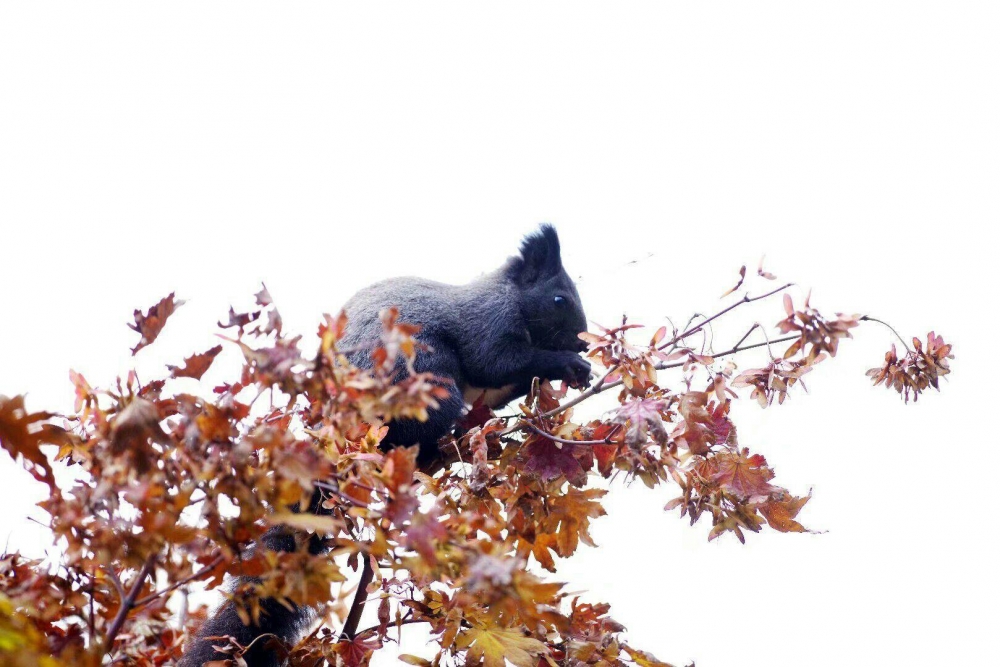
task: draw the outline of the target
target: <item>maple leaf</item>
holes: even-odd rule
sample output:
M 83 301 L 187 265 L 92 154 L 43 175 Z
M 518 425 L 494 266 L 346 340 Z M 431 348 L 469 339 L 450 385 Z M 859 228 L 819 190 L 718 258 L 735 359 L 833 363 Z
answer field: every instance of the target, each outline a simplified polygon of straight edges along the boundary
M 665 442 L 668 436 L 664 424 L 662 415 L 668 403 L 662 399 L 636 399 L 623 404 L 617 411 L 613 423 L 629 424 L 625 437 L 625 442 L 634 448 L 646 444 L 648 434 L 652 435 L 654 440 L 659 443 Z
M 713 483 L 740 497 L 768 496 L 776 488 L 768 483 L 774 477 L 774 473 L 767 465 L 766 459 L 760 454 L 749 455 L 749 449 L 745 448 L 738 452 L 723 452 L 709 458 L 700 467 L 699 472 Z
M 217 345 L 204 352 L 185 358 L 185 365 L 182 369 L 176 366 L 167 365 L 167 369 L 171 371 L 171 376 L 175 378 L 186 377 L 196 379 L 200 379 L 204 373 L 208 370 L 215 358 L 222 350 L 222 345 Z
M 382 647 L 382 641 L 376 636 L 363 636 L 359 635 L 350 640 L 346 639 L 339 641 L 333 646 L 333 650 L 343 661 L 343 667 L 363 667 L 368 664 L 374 651 Z
M 147 310 L 146 314 L 142 314 L 137 308 L 134 312 L 135 324 L 127 325 L 141 335 L 140 341 L 132 350 L 133 357 L 141 349 L 154 342 L 164 327 L 167 320 L 177 308 L 186 303 L 181 300 L 175 301 L 173 292 Z
M 457 640 L 458 648 L 467 649 L 467 658 L 474 663 L 482 663 L 487 667 L 505 667 L 505 660 L 518 667 L 535 667 L 538 656 L 544 655 L 547 651 L 546 646 L 536 639 L 526 636 L 518 629 L 476 627 L 463 630 Z
M 811 532 L 794 519 L 804 505 L 811 499 L 811 491 L 806 497 L 798 497 L 782 492 L 771 498 L 766 502 L 759 506 L 759 511 L 765 518 L 771 528 L 780 532 Z
M 524 472 L 536 475 L 544 481 L 551 481 L 563 475 L 572 484 L 576 486 L 582 486 L 586 480 L 586 473 L 578 460 L 574 457 L 573 452 L 575 445 L 556 443 L 546 437 L 538 436 L 530 441 L 521 451 L 526 458 L 523 468 Z
M 30 473 L 38 480 L 47 484 L 51 488 L 55 488 L 55 481 L 51 467 L 45 454 L 40 451 L 39 447 L 46 444 L 61 445 L 69 441 L 69 434 L 60 428 L 44 422 L 54 416 L 47 412 L 28 413 L 24 406 L 24 396 L 17 396 L 10 398 L 0 395 L 0 448 L 5 449 L 13 458 L 22 457 Z
M 603 489 L 592 489 L 580 490 L 569 488 L 564 495 L 553 496 L 550 501 L 550 517 L 559 521 L 559 529 L 557 535 L 558 553 L 564 557 L 568 557 L 576 550 L 579 540 L 590 546 L 596 546 L 589 534 L 590 520 L 605 515 L 605 510 L 597 500 L 607 494 Z

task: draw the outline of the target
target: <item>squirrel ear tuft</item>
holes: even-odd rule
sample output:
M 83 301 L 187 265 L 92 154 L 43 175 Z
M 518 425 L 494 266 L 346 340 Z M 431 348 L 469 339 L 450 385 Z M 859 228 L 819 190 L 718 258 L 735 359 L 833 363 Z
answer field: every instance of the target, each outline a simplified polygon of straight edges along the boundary
M 556 274 L 562 269 L 559 240 L 555 228 L 549 224 L 542 224 L 539 230 L 528 235 L 523 239 L 520 248 L 520 257 L 513 257 L 508 263 L 508 272 L 521 282 L 527 284 L 535 282 L 540 278 Z

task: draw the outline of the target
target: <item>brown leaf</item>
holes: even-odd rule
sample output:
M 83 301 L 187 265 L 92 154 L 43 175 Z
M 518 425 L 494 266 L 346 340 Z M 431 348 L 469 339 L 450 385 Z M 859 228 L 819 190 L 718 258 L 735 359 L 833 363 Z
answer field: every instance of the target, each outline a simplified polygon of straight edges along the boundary
M 759 510 L 765 518 L 772 529 L 782 532 L 811 532 L 794 519 L 804 505 L 811 499 L 811 492 L 805 497 L 797 497 L 783 493 L 777 498 L 772 499 L 760 506 Z
M 182 369 L 171 365 L 167 365 L 167 369 L 171 371 L 171 376 L 175 378 L 186 377 L 196 379 L 200 379 L 204 373 L 208 370 L 215 358 L 222 350 L 222 345 L 216 345 L 205 352 L 193 355 L 185 359 L 185 365 Z
M 174 311 L 185 302 L 181 300 L 174 301 L 174 293 L 172 292 L 153 306 L 143 315 L 139 309 L 134 311 L 135 324 L 127 325 L 141 335 L 140 341 L 132 350 L 133 357 L 141 349 L 154 342 L 164 327 L 167 320 Z
M 505 667 L 505 660 L 518 667 L 535 667 L 538 655 L 543 655 L 547 650 L 544 644 L 533 638 L 524 636 L 521 630 L 500 628 L 476 628 L 465 629 L 458 639 L 459 648 L 468 648 L 468 656 L 471 661 L 476 662 L 482 661 L 485 667 Z
M 69 434 L 60 428 L 44 422 L 53 416 L 49 413 L 28 413 L 24 406 L 24 396 L 9 398 L 0 395 L 0 447 L 7 451 L 13 458 L 22 457 L 30 473 L 38 480 L 48 484 L 51 488 L 55 488 L 55 480 L 48 459 L 39 447 L 47 444 L 62 445 L 68 440 Z

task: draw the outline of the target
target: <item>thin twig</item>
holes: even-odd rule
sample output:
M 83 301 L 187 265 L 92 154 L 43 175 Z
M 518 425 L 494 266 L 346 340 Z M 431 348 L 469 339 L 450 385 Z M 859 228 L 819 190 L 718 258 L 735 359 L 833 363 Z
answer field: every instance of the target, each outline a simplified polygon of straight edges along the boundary
M 801 337 L 797 335 L 793 335 L 773 340 L 769 342 L 755 344 L 742 347 L 737 346 L 727 351 L 712 355 L 713 359 L 724 357 L 743 351 L 753 349 L 783 342 L 795 340 Z M 665 370 L 684 366 L 688 362 L 683 361 L 672 363 L 661 363 L 654 366 L 657 370 Z M 598 391 L 601 391 L 619 386 L 624 383 L 621 378 L 612 382 L 602 385 Z M 565 407 L 569 407 L 569 401 L 568 403 L 544 414 L 543 416 L 549 416 L 561 412 Z
M 396 627 L 400 625 L 406 625 L 418 623 L 430 622 L 425 619 L 404 618 L 400 622 L 394 623 L 390 623 L 390 627 Z M 361 636 L 367 633 L 378 630 L 381 626 L 379 625 L 374 625 L 357 632 L 355 636 Z
M 529 422 L 525 421 L 524 425 L 537 434 L 545 437 L 553 441 L 564 444 L 581 445 L 591 446 L 594 445 L 610 445 L 621 444 L 615 442 L 610 439 L 613 434 L 619 430 L 622 424 L 616 424 L 614 429 L 608 435 L 604 440 L 575 440 L 567 439 L 556 436 L 541 429 Z
M 759 326 L 759 323 L 755 323 L 734 346 L 734 348 L 738 348 L 753 332 Z
M 140 607 L 151 602 L 157 598 L 199 578 L 216 567 L 224 561 L 224 555 L 219 555 L 211 562 L 198 571 L 161 590 L 151 594 L 135 602 L 133 607 Z
M 113 569 L 109 568 L 106 570 L 111 581 L 119 596 L 119 601 L 124 602 L 126 595 L 123 585 L 120 579 Z
M 367 507 L 368 505 L 340 491 L 337 486 L 326 482 L 315 481 L 312 483 L 316 486 L 332 493 L 354 505 L 360 507 Z
M 680 341 L 702 329 L 705 325 L 740 306 L 749 303 L 761 300 L 778 293 L 794 285 L 794 283 L 788 283 L 763 294 L 753 297 L 748 293 L 741 299 L 694 326 L 690 326 L 682 333 L 676 335 L 670 340 L 660 345 L 657 350 L 662 350 L 668 347 L 675 347 Z M 614 365 L 605 372 L 593 385 L 570 400 L 540 415 L 546 418 L 559 414 L 606 390 L 624 384 L 621 379 L 609 383 L 606 379 L 618 370 L 618 365 Z M 740 351 L 765 346 L 766 342 L 741 348 L 738 344 L 728 351 L 711 355 L 715 358 L 727 356 Z M 508 435 L 524 428 L 523 424 L 516 424 L 501 431 L 499 435 Z M 654 368 L 661 370 L 683 366 L 687 361 L 672 364 L 658 363 Z M 772 341 L 776 343 L 795 339 L 799 336 L 794 336 Z M 746 339 L 745 335 L 740 344 Z
M 705 325 L 735 309 L 742 305 L 767 298 L 794 285 L 794 283 L 788 283 L 782 286 L 761 295 L 754 297 L 750 297 L 749 293 L 745 294 L 743 298 L 704 320 L 698 324 L 690 328 L 669 341 L 660 345 L 657 349 L 660 350 L 670 346 L 692 334 L 702 329 Z
M 711 355 L 713 359 L 719 358 L 732 355 L 742 351 L 763 347 L 773 344 L 795 340 L 801 337 L 798 335 L 792 335 L 762 343 L 758 343 L 741 347 L 737 346 L 727 351 Z M 664 370 L 683 366 L 686 362 L 676 362 L 668 364 L 664 363 L 655 365 L 656 370 Z M 616 386 L 622 382 L 620 380 L 609 386 Z
M 764 299 L 794 285 L 794 283 L 789 283 L 756 297 L 751 297 L 747 293 L 742 299 L 711 316 L 694 326 L 690 326 L 682 333 L 676 335 L 669 341 L 659 346 L 658 350 L 677 345 L 680 341 L 698 331 L 707 324 L 738 307 L 745 304 Z M 610 383 L 606 383 L 607 378 L 617 370 L 617 366 L 613 366 L 593 385 L 569 401 L 541 415 L 546 418 L 562 412 L 607 389 L 622 384 L 621 380 Z M 500 434 L 505 435 L 520 429 L 514 427 L 509 427 Z M 734 350 L 713 356 L 723 356 L 739 351 L 738 345 Z M 658 369 L 674 367 L 670 365 L 657 365 Z M 743 349 L 760 346 L 751 346 Z
M 118 612 L 111 625 L 106 635 L 104 648 L 106 653 L 110 652 L 113 647 L 113 642 L 123 626 L 129 612 L 133 609 L 135 601 L 142 588 L 145 579 L 153 569 L 156 559 L 156 555 L 151 555 L 147 559 L 137 576 L 136 580 L 131 588 L 123 600 Z

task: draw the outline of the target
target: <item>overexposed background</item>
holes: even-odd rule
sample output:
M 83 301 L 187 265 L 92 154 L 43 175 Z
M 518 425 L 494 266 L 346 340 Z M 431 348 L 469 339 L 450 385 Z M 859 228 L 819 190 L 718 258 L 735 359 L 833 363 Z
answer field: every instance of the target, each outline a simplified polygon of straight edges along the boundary
M 591 320 L 611 325 L 623 314 L 651 326 L 718 309 L 739 268 L 767 254 L 767 269 L 808 289 L 820 310 L 868 313 L 888 320 L 909 337 L 935 329 L 955 344 L 954 372 L 944 391 L 909 405 L 864 377 L 892 342 L 888 332 L 871 324 L 808 378 L 811 393 L 764 412 L 745 398 L 735 407 L 742 442 L 765 454 L 793 493 L 815 492 L 801 519 L 820 535 L 751 534 L 745 547 L 729 536 L 707 544 L 707 523 L 692 526 L 661 509 L 675 491 L 616 485 L 593 532 L 600 549 L 583 548 L 557 577 L 607 602 L 635 644 L 665 660 L 705 667 L 994 664 L 998 585 L 994 490 L 1000 457 L 987 376 L 996 328 L 995 230 L 1000 214 L 1000 11 L 994 3 L 864 2 L 834 3 L 412 3 L 275 5 L 254 3 L 3 3 L 0 21 L 0 393 L 27 393 L 29 409 L 71 409 L 70 367 L 102 386 L 134 367 L 146 378 L 215 343 L 215 322 L 267 283 L 290 329 L 312 338 L 322 313 L 335 311 L 357 289 L 384 276 L 413 274 L 458 283 L 499 264 L 539 221 L 556 223 Z M 28 517 L 43 490 L 0 453 L 0 542 L 35 555 L 53 547 Z M 173 291 L 186 300 L 155 345 L 131 359 L 131 314 Z M 779 301 L 742 312 L 740 322 L 779 320 Z M 719 350 L 743 333 L 735 326 L 715 329 Z M 405 650 L 423 652 L 417 631 Z M 239 363 L 230 349 L 217 365 Z

